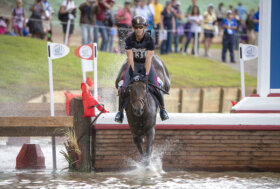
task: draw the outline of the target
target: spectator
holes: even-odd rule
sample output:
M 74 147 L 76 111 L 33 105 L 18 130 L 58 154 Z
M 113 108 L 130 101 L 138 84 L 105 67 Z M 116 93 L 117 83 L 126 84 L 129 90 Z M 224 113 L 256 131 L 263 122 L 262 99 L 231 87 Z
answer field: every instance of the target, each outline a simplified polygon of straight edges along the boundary
M 222 21 L 225 17 L 225 12 L 224 5 L 222 2 L 218 5 L 218 9 L 216 11 L 217 21 L 219 29 L 219 33 L 221 33 L 222 28 L 221 27 L 221 23 Z
M 123 55 L 125 52 L 125 40 L 128 35 L 130 31 L 132 18 L 132 14 L 130 10 L 130 4 L 131 6 L 130 0 L 125 0 L 124 4 L 124 8 L 119 10 L 116 16 L 115 17 L 116 22 L 118 27 L 118 31 L 119 45 L 120 51 Z
M 79 9 L 81 13 L 80 20 L 80 24 L 82 36 L 82 45 L 89 44 L 90 44 L 94 41 L 92 40 L 93 34 L 93 25 L 95 25 L 96 21 L 96 16 L 94 10 L 94 6 L 92 2 L 89 1 L 91 0 L 86 0 L 86 2 L 81 4 L 80 3 Z
M 23 7 L 22 6 L 22 0 L 16 0 L 16 7 L 13 9 L 11 19 L 12 17 L 12 27 L 14 30 L 14 32 L 16 35 L 23 36 L 23 28 L 25 25 L 25 11 Z
M 114 18 L 112 8 L 114 6 L 115 2 L 115 0 L 107 0 L 105 1 L 109 4 L 111 8 L 106 10 L 106 12 L 105 16 L 106 14 L 105 18 L 106 16 L 105 23 L 106 28 L 107 26 L 108 41 L 107 46 L 107 50 L 105 51 L 109 52 L 113 52 L 113 45 L 115 33 L 116 33 L 114 27 L 113 29 L 114 23 Z
M 175 50 L 176 54 L 178 52 L 178 48 L 180 40 L 180 36 L 184 35 L 183 34 L 183 28 L 181 24 L 182 14 L 181 10 L 180 9 L 180 5 L 181 5 L 180 1 L 172 0 L 171 4 L 175 2 L 175 4 L 176 5 L 172 6 L 172 11 L 175 17 L 175 23 L 176 27 L 175 25 L 176 31 L 174 37 L 175 46 Z
M 7 29 L 7 25 L 3 17 L 0 16 L 0 35 L 4 35 L 6 33 Z
M 162 41 L 160 53 L 163 54 L 169 54 L 167 53 L 171 52 L 172 38 L 172 32 L 174 31 L 175 27 L 175 20 L 174 16 L 172 12 L 171 2 L 167 0 L 165 8 L 161 14 L 161 22 L 160 20 L 161 30 L 164 31 L 164 29 L 167 33 L 167 39 Z
M 238 50 L 239 46 L 239 41 L 241 33 L 241 20 L 239 16 L 239 13 L 237 9 L 235 9 L 233 15 L 233 19 L 235 19 L 237 23 L 237 27 L 236 31 L 234 35 L 234 49 L 237 50 Z
M 207 57 L 209 56 L 209 52 L 208 52 L 212 42 L 212 40 L 214 36 L 214 26 L 216 22 L 216 17 L 214 12 L 213 11 L 213 4 L 209 4 L 208 7 L 207 11 L 204 14 L 204 36 L 205 40 L 204 44 L 205 52 L 205 56 Z
M 146 0 L 140 0 L 139 6 L 136 8 L 136 13 L 135 13 L 136 15 L 134 16 L 143 16 L 147 21 L 148 17 L 148 10 L 146 4 Z
M 189 17 L 187 16 L 191 15 L 193 7 L 196 6 L 197 6 L 197 0 L 192 0 L 192 5 L 189 6 L 186 11 L 185 16 L 185 17 Z
M 199 45 L 199 39 L 201 31 L 201 27 L 202 21 L 203 19 L 201 14 L 200 13 L 199 8 L 198 6 L 194 6 L 192 9 L 192 12 L 190 16 L 189 14 L 189 19 L 188 19 L 191 24 L 191 29 L 190 29 L 192 33 L 192 38 L 194 38 L 193 42 L 192 53 L 192 54 L 196 53 L 194 51 L 195 47 L 198 51 Z M 184 53 L 188 52 L 187 51 L 188 46 L 191 40 L 192 39 L 188 40 L 187 41 L 184 47 Z M 195 46 L 195 33 L 197 33 L 197 46 Z
M 155 43 L 157 47 L 159 44 L 159 36 L 160 22 L 161 12 L 163 11 L 163 7 L 162 6 L 159 2 L 159 0 L 155 0 L 153 4 L 155 12 L 154 19 L 155 36 Z
M 230 53 L 230 57 L 231 63 L 235 63 L 233 47 L 234 39 L 234 35 L 235 31 L 237 28 L 237 23 L 235 19 L 233 19 L 232 11 L 230 10 L 228 10 L 227 13 L 227 18 L 223 19 L 221 26 L 224 28 L 223 39 L 222 56 L 222 61 L 225 62 L 226 62 L 226 55 L 227 49 L 228 49 Z
M 43 39 L 44 39 L 45 34 L 44 32 L 42 20 L 42 16 L 45 16 L 45 12 L 43 2 L 39 0 L 34 0 L 34 3 L 30 6 L 30 10 L 32 13 L 29 19 L 28 25 L 29 27 L 29 31 L 32 37 Z
M 64 0 L 60 8 L 60 14 L 64 14 L 67 15 L 67 22 L 66 20 L 62 22 L 63 32 L 63 39 L 64 39 L 66 44 L 70 44 L 70 39 L 72 34 L 74 30 L 74 21 L 76 10 L 75 4 L 73 0 Z M 70 24 L 69 28 L 69 32 L 67 40 L 66 37 L 67 27 L 68 23 Z
M 246 43 L 244 44 L 248 43 L 248 41 L 247 28 L 245 20 L 241 20 L 240 27 L 239 26 L 240 36 L 240 42 L 242 43 Z
M 147 7 L 148 16 L 147 21 L 148 23 L 147 30 L 150 30 L 151 32 L 151 36 L 154 36 L 154 21 L 155 11 L 154 7 L 152 3 L 152 0 L 148 0 L 147 3 L 146 7 Z
M 94 40 L 97 44 L 98 40 L 98 33 L 102 34 L 101 35 L 102 41 L 100 49 L 102 51 L 107 51 L 108 41 L 108 37 L 107 28 L 105 27 L 106 11 L 106 10 L 111 8 L 111 6 L 104 0 L 97 0 L 97 8 L 96 23 L 97 27 L 94 31 Z
M 185 35 L 183 36 L 182 43 L 182 51 L 184 55 L 184 52 L 185 44 L 190 42 L 192 37 L 192 34 L 190 30 L 191 26 L 191 24 L 188 20 L 184 25 L 184 33 Z M 185 16 L 187 19 L 190 14 L 191 16 L 192 10 L 192 8 L 195 6 L 197 6 L 197 0 L 192 0 L 192 5 L 189 6 L 186 11 Z
M 258 39 L 259 25 L 259 7 L 258 10 L 254 15 L 253 19 L 254 25 L 255 39 L 255 43 L 253 44 L 258 45 Z
M 134 3 L 132 7 L 131 6 L 131 11 L 132 17 L 133 17 L 140 14 L 139 11 L 138 7 L 140 6 L 140 0 L 134 0 Z
M 250 44 L 254 44 L 254 40 L 255 36 L 254 31 L 254 20 L 253 22 L 254 14 L 254 10 L 251 10 L 248 16 L 247 15 L 246 24 L 247 29 L 248 43 Z
M 48 0 L 43 0 L 43 4 L 45 12 L 45 17 L 44 15 L 43 23 L 44 33 L 48 34 L 47 35 L 47 41 L 52 41 L 52 24 L 51 26 L 52 10 L 53 12 L 52 8 L 49 3 Z
M 26 37 L 31 37 L 31 35 L 28 31 L 26 27 L 24 25 L 23 30 L 23 36 Z M 29 20 L 26 20 L 26 24 L 27 22 Z M 10 33 L 10 35 L 11 35 L 11 34 Z
M 229 10 L 233 11 L 233 6 L 231 5 L 229 5 Z
M 235 9 L 237 9 L 239 14 L 240 20 L 245 20 L 246 16 L 248 13 L 245 7 L 243 7 L 241 2 L 239 2 L 237 8 Z
M 5 23 L 5 24 L 3 23 L 2 22 L 3 26 L 1 27 L 5 27 L 6 24 L 6 26 L 4 35 L 5 33 L 5 35 L 18 36 L 13 32 L 15 31 L 10 30 L 10 26 L 9 28 L 10 24 L 10 19 L 6 18 L 3 18 L 3 19 Z M 24 35 L 24 32 L 23 33 Z

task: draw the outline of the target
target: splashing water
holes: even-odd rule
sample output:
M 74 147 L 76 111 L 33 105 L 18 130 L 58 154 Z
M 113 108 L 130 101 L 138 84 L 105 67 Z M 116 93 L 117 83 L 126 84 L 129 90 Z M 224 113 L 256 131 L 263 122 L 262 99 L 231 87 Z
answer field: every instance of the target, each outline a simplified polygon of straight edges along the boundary
M 136 167 L 133 170 L 123 173 L 124 175 L 129 176 L 135 177 L 138 179 L 143 179 L 147 178 L 154 177 L 160 178 L 165 173 L 162 167 L 162 159 L 164 154 L 169 148 L 171 144 L 171 142 L 169 141 L 167 141 L 163 144 L 159 145 L 155 145 L 155 146 L 152 153 L 150 165 L 148 166 L 144 165 L 142 162 L 138 162 L 132 159 L 128 159 L 126 163 L 131 167 Z

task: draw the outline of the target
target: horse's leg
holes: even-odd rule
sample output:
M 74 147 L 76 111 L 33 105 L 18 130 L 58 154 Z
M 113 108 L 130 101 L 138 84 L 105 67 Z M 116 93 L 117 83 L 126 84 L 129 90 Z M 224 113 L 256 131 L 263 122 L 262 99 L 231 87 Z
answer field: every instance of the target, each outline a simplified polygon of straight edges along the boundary
M 150 161 L 152 152 L 153 144 L 155 133 L 155 128 L 153 127 L 149 129 L 146 135 L 146 148 L 145 159 L 144 163 L 147 167 L 150 163 Z
M 143 158 L 143 149 L 141 144 L 143 140 L 142 139 L 142 138 L 137 136 L 133 136 L 133 139 L 136 146 L 141 155 L 141 158 Z

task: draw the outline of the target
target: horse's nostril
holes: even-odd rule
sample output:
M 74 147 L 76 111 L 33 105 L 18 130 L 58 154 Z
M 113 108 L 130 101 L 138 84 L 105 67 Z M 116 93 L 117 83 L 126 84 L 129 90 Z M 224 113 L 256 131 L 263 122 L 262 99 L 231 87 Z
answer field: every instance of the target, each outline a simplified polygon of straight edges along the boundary
M 133 110 L 134 114 L 139 116 L 143 114 L 143 112 L 144 112 L 142 108 L 133 108 Z

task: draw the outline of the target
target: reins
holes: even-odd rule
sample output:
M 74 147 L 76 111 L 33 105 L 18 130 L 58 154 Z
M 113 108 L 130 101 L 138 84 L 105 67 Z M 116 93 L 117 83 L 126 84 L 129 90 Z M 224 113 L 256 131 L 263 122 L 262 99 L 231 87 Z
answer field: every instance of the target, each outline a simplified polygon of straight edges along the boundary
M 161 91 L 165 94 L 168 94 L 169 96 L 169 93 L 163 89 L 157 86 L 150 82 L 148 82 L 148 86 L 149 85 Z

